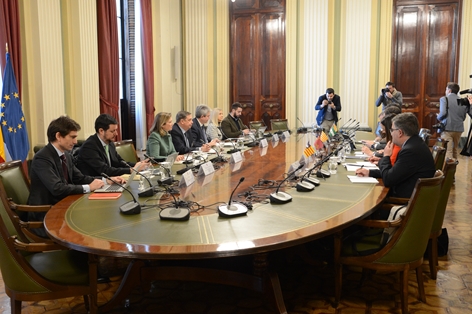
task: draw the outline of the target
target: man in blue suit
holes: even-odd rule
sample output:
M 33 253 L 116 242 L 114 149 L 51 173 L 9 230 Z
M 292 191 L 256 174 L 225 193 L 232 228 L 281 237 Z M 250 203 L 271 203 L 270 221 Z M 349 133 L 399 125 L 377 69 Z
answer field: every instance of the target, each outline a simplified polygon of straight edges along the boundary
M 315 110 L 319 110 L 316 120 L 318 125 L 324 129 L 325 133 L 328 133 L 332 126 L 332 125 L 337 123 L 338 119 L 337 112 L 340 112 L 342 110 L 340 96 L 335 94 L 334 88 L 328 88 L 325 94 L 320 96 L 316 105 L 315 106 Z

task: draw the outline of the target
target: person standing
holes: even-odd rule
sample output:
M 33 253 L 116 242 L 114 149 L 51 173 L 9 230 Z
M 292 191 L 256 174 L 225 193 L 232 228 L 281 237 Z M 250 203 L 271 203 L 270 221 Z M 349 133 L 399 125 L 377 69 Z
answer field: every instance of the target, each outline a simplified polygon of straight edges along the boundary
M 234 102 L 231 107 L 231 112 L 222 120 L 221 124 L 221 128 L 223 135 L 223 139 L 230 138 L 238 138 L 239 136 L 243 136 L 249 134 L 250 132 L 247 126 L 243 124 L 240 118 L 242 114 L 242 105 L 238 102 Z
M 383 111 L 390 106 L 396 106 L 400 108 L 401 110 L 403 100 L 402 95 L 402 93 L 395 88 L 395 84 L 392 82 L 387 82 L 384 89 L 381 90 L 381 93 L 375 104 L 377 108 L 378 107 L 382 104 L 383 105 L 382 110 Z
M 325 94 L 320 96 L 316 105 L 315 106 L 315 110 L 319 110 L 317 116 L 316 121 L 319 126 L 322 127 L 325 133 L 328 133 L 332 126 L 337 123 L 338 119 L 337 112 L 340 112 L 342 108 L 340 96 L 335 94 L 334 88 L 328 88 Z
M 470 107 L 463 105 L 457 101 L 461 99 L 458 95 L 460 88 L 458 84 L 453 82 L 449 82 L 446 87 L 445 96 L 440 98 L 440 111 L 437 115 L 437 120 L 445 125 L 445 129 L 441 132 L 441 138 L 448 141 L 446 156 L 447 159 L 457 159 L 458 155 L 458 147 L 461 136 L 464 130 L 463 124 Z

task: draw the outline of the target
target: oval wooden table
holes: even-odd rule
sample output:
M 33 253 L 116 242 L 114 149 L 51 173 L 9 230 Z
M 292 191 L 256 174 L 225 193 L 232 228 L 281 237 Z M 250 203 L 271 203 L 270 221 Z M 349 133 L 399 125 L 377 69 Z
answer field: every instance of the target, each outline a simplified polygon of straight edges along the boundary
M 314 137 L 310 134 L 291 136 L 288 142 L 271 143 L 264 149 L 257 147 L 244 151 L 242 163 L 237 165 L 225 163 L 209 177 L 197 177 L 196 183 L 181 189 L 180 200 L 197 203 L 203 208 L 192 213 L 189 221 L 168 221 L 159 219 L 159 209 L 155 206 L 145 209 L 140 215 L 128 216 L 119 213 L 119 206 L 133 199 L 126 192 L 117 200 L 89 200 L 87 195 L 69 196 L 54 206 L 47 214 L 44 221 L 47 232 L 53 240 L 69 248 L 97 255 L 130 258 L 132 262 L 114 298 L 108 303 L 101 307 L 102 311 L 110 310 L 137 285 L 155 280 L 196 280 L 233 285 L 273 293 L 278 311 L 282 313 L 286 312 L 277 275 L 268 268 L 267 254 L 272 251 L 294 246 L 340 231 L 372 213 L 385 197 L 387 190 L 380 184 L 352 184 L 347 177 L 347 171 L 340 166 L 338 172 L 325 180 L 321 179 L 321 185 L 311 192 L 298 192 L 293 188 L 284 186 L 280 189 L 292 194 L 293 200 L 286 204 L 258 203 L 244 216 L 229 219 L 218 217 L 217 205 L 228 201 L 231 193 L 241 177 L 245 177 L 232 199 L 239 200 L 236 195 L 253 193 L 268 194 L 275 191 L 274 181 L 283 179 L 291 164 L 300 159 L 308 141 L 314 144 Z M 150 265 L 149 260 L 190 260 L 215 259 L 244 255 L 253 255 L 253 274 L 244 274 L 228 270 L 217 270 L 198 267 Z M 152 198 L 138 198 L 139 203 L 167 203 L 171 200 L 160 200 L 162 194 L 158 193 Z M 138 183 L 134 181 L 131 186 L 137 196 Z M 175 170 L 184 166 L 174 165 Z

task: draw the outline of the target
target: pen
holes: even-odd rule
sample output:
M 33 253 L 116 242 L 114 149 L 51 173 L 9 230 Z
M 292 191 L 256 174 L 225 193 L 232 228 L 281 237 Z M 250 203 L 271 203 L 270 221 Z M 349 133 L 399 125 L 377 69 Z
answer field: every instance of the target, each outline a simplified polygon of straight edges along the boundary
M 365 165 L 361 165 L 360 169 L 362 169 L 364 166 Z

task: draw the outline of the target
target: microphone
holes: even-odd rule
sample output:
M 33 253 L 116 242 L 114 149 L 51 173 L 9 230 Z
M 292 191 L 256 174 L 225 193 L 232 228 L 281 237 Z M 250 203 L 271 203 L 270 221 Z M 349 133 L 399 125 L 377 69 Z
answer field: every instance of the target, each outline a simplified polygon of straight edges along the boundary
M 220 149 L 213 148 L 216 153 L 218 157 L 214 158 L 209 161 L 213 162 L 227 162 L 227 160 L 217 151 Z
M 241 150 L 235 147 L 237 146 L 235 146 L 233 141 L 231 140 L 238 140 L 234 138 L 228 138 L 225 140 L 229 140 L 230 144 L 231 143 L 233 147 L 234 148 L 226 152 L 229 154 L 232 154 L 236 152 L 238 152 Z
M 190 214 L 190 209 L 189 209 L 187 204 L 183 204 L 185 203 L 177 200 L 171 191 L 166 187 L 164 187 L 169 194 L 171 195 L 174 200 L 173 204 L 174 204 L 175 207 L 170 207 L 162 209 L 159 213 L 159 215 L 160 219 L 165 220 L 184 221 L 189 220 Z M 184 205 L 186 206 L 181 206 Z
M 298 116 L 297 119 L 302 125 L 303 126 L 297 129 L 297 133 L 307 133 L 307 129 L 303 123 L 299 118 Z
M 287 193 L 283 192 L 279 192 L 281 185 L 293 175 L 305 165 L 301 164 L 298 168 L 288 175 L 279 185 L 275 193 L 271 193 L 269 199 L 270 199 L 270 203 L 281 204 L 287 203 L 291 201 L 292 201 L 292 196 Z
M 245 205 L 238 203 L 231 204 L 231 200 L 234 193 L 240 184 L 244 181 L 245 177 L 241 177 L 238 183 L 231 193 L 228 204 L 223 204 L 218 207 L 218 211 L 219 217 L 226 218 L 231 218 L 239 216 L 246 215 L 248 210 L 248 209 Z
M 161 181 L 161 184 L 171 184 L 172 182 L 172 177 L 171 173 L 169 169 L 163 166 L 162 167 L 166 172 L 168 177 L 169 178 L 165 180 L 169 180 L 170 178 L 170 181 Z M 148 159 L 154 164 L 160 164 L 159 162 L 154 159 L 154 158 L 150 156 L 145 153 L 142 155 Z M 165 163 L 165 160 L 164 162 L 161 163 Z
M 249 129 L 250 135 L 251 133 L 250 137 L 252 140 L 252 142 L 245 145 L 248 147 L 253 147 L 259 145 L 259 143 L 256 139 L 256 134 Z
M 192 149 L 195 142 L 196 141 L 192 141 L 191 145 L 190 146 L 190 151 L 186 153 L 188 154 L 187 155 L 184 161 L 183 160 L 183 164 L 188 165 L 186 164 L 193 163 L 193 161 L 189 160 L 188 159 L 189 155 L 190 157 L 191 152 L 191 148 Z
M 472 88 L 464 90 L 463 90 L 458 93 L 462 95 L 463 94 L 472 93 Z
M 145 179 L 148 182 L 149 186 L 149 187 L 138 193 L 138 196 L 141 197 L 149 197 L 154 195 L 154 189 L 152 184 L 150 180 L 140 172 L 136 170 L 127 163 L 127 162 L 123 160 L 120 162 L 124 165 L 125 165 Z
M 141 207 L 140 205 L 131 191 L 123 185 L 117 182 L 111 178 L 111 177 L 104 173 L 101 173 L 102 176 L 108 179 L 114 183 L 118 185 L 128 192 L 132 197 L 134 201 L 130 201 L 124 204 L 119 207 L 121 213 L 125 215 L 131 215 L 140 214 L 141 212 Z

